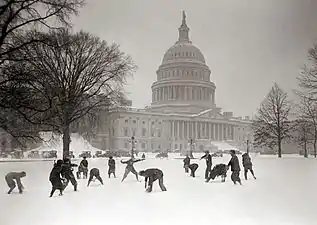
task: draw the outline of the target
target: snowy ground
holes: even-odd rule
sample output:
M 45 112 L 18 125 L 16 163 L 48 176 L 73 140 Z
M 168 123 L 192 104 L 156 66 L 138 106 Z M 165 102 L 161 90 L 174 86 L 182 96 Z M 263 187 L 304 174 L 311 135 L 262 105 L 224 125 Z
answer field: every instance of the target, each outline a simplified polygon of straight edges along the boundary
M 0 163 L 0 177 L 4 177 L 7 172 L 23 170 L 27 172 L 27 177 L 23 179 L 26 192 L 22 195 L 15 193 L 10 196 L 6 194 L 7 188 L 4 181 L 0 183 L 0 225 L 71 225 L 138 224 L 161 225 L 178 224 L 185 225 L 189 224 L 244 225 L 309 225 L 317 224 L 316 218 L 317 200 L 316 194 L 317 186 L 317 163 L 316 159 L 292 158 L 293 157 L 281 159 L 257 156 L 253 159 L 255 172 L 258 178 L 256 181 L 252 179 L 243 182 L 243 186 L 234 186 L 230 180 L 230 175 L 226 183 L 221 183 L 217 180 L 207 184 L 203 181 L 205 162 L 196 160 L 200 166 L 197 172 L 197 178 L 192 178 L 184 173 L 181 160 L 173 159 L 165 160 L 151 159 L 135 164 L 137 170 L 153 167 L 161 168 L 164 172 L 167 191 L 162 193 L 155 182 L 153 194 L 144 192 L 144 182 L 137 182 L 132 174 L 122 184 L 120 181 L 124 168 L 117 160 L 117 179 L 107 179 L 106 174 L 107 169 L 105 159 L 90 159 L 90 166 L 100 168 L 106 185 L 100 186 L 97 181 L 88 188 L 86 186 L 86 180 L 79 180 L 79 191 L 74 193 L 71 184 L 66 190 L 64 196 L 48 197 L 51 186 L 48 180 L 48 175 L 52 166 L 52 162 Z M 225 157 L 214 159 L 214 163 L 227 162 L 229 158 Z

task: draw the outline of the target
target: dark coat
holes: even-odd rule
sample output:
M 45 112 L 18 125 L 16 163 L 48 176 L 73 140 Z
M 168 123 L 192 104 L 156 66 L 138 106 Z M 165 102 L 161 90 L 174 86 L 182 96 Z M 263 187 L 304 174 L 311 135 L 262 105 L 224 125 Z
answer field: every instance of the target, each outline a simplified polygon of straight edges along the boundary
M 245 152 L 242 156 L 242 163 L 243 167 L 248 167 L 252 166 L 252 164 L 250 156 L 246 153 Z
M 219 176 L 222 176 L 226 177 L 227 171 L 227 165 L 223 164 L 218 164 L 214 166 L 210 173 L 210 178 L 213 179 L 214 179 Z
M 21 173 L 23 172 L 12 172 L 8 173 L 5 177 L 5 181 L 6 180 L 8 184 L 12 184 L 12 182 L 14 186 L 14 180 L 15 180 L 19 188 L 19 189 L 23 187 L 22 183 L 21 182 L 21 178 L 25 176 Z
M 232 157 L 228 164 L 229 167 L 231 167 L 231 171 L 233 172 L 236 171 L 240 171 L 241 169 L 240 170 L 239 160 L 237 156 L 236 155 L 232 155 Z
M 90 171 L 90 175 L 89 173 L 90 177 L 93 176 L 99 176 L 100 174 L 100 172 L 98 168 L 92 168 Z
M 80 163 L 79 167 L 83 167 L 88 168 L 88 161 L 85 159 L 83 159 Z
M 206 154 L 200 158 L 202 159 L 206 159 L 206 163 L 207 167 L 210 166 L 212 166 L 212 156 L 208 153 L 209 154 Z
M 197 163 L 193 163 L 193 164 L 188 165 L 188 168 L 193 171 L 196 171 L 198 169 L 199 165 Z
M 108 162 L 109 169 L 113 169 L 114 170 L 116 166 L 115 161 L 114 159 L 109 159 Z
M 141 175 L 145 177 L 145 182 L 146 184 L 148 180 L 152 182 L 153 182 L 158 179 L 162 177 L 163 177 L 163 172 L 159 169 L 155 168 L 152 168 L 145 170 L 143 175 Z
M 190 158 L 188 156 L 183 160 L 184 166 L 184 167 L 190 165 Z
M 62 171 L 61 173 L 63 177 L 70 176 L 74 176 L 73 173 L 73 167 L 78 167 L 78 165 L 77 164 L 67 163 L 63 163 L 62 166 Z

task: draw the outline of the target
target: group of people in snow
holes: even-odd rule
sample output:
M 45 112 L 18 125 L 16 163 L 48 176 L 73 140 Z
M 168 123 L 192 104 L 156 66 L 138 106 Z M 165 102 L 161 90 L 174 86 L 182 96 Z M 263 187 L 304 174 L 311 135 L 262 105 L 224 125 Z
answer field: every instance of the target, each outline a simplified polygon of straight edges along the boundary
M 240 177 L 240 173 L 241 169 L 240 167 L 239 160 L 234 150 L 230 150 L 231 159 L 227 165 L 225 164 L 219 164 L 215 165 L 212 169 L 212 155 L 207 150 L 205 153 L 200 159 L 205 159 L 206 161 L 205 178 L 206 182 L 208 182 L 212 179 L 213 180 L 220 175 L 222 183 L 223 181 L 224 183 L 227 176 L 227 172 L 231 166 L 232 175 L 231 173 L 231 179 L 235 185 L 237 182 L 241 185 L 242 185 Z M 256 178 L 254 174 L 252 162 L 250 157 L 248 153 L 244 153 L 242 156 L 242 164 L 244 168 L 244 176 L 246 181 L 247 179 L 247 174 L 250 169 L 251 174 L 255 180 Z M 190 176 L 195 177 L 195 172 L 198 168 L 198 164 L 196 163 L 192 163 L 191 165 L 191 160 L 189 156 L 187 155 L 185 159 L 183 161 L 184 165 L 185 173 L 189 173 L 189 169 L 191 171 Z
M 73 167 L 78 167 L 76 174 L 77 179 L 88 179 L 88 168 L 89 164 L 86 158 L 84 156 L 79 165 L 71 163 L 70 159 L 66 158 L 63 160 L 57 160 L 54 164 L 49 176 L 49 180 L 52 184 L 52 188 L 50 194 L 51 198 L 57 189 L 59 191 L 59 195 L 63 195 L 63 192 L 70 182 L 73 186 L 76 192 L 78 184 L 73 172 Z M 199 160 L 206 159 L 205 179 L 207 183 L 212 179 L 213 180 L 219 175 L 224 183 L 230 166 L 232 172 L 231 177 L 232 183 L 242 185 L 240 177 L 240 170 L 239 160 L 234 150 L 230 150 L 231 158 L 228 164 L 217 164 L 212 169 L 212 156 L 207 150 L 205 153 Z M 145 188 L 147 192 L 151 192 L 155 181 L 158 181 L 160 187 L 163 192 L 167 190 L 163 182 L 163 171 L 157 168 L 151 168 L 137 172 L 134 167 L 135 163 L 145 160 L 145 156 L 142 156 L 142 159 L 135 159 L 133 155 L 129 160 L 125 161 L 121 160 L 120 162 L 127 165 L 121 181 L 122 183 L 124 181 L 130 172 L 136 176 L 137 181 L 139 181 L 139 175 L 145 177 Z M 26 176 L 26 172 L 22 171 L 23 172 L 10 172 L 4 177 L 9 188 L 8 195 L 18 186 L 19 193 L 23 193 L 24 188 L 20 179 Z M 256 179 L 252 166 L 251 158 L 247 152 L 242 155 L 242 164 L 244 168 L 244 174 L 246 181 L 248 171 L 250 171 L 254 179 Z M 183 161 L 184 165 L 185 173 L 190 173 L 190 177 L 195 177 L 195 173 L 199 166 L 197 163 L 191 163 L 191 160 L 188 155 Z M 92 168 L 89 172 L 89 177 L 87 186 L 89 186 L 92 181 L 98 180 L 103 186 L 103 180 L 100 175 L 100 172 L 98 168 Z M 112 173 L 116 179 L 116 163 L 112 156 L 110 156 L 108 162 L 108 177 L 110 178 Z

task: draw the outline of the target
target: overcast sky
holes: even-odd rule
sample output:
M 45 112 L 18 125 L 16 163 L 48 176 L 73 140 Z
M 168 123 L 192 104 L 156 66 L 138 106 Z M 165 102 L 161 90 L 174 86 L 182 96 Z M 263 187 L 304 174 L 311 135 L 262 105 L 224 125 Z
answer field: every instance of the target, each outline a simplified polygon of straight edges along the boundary
M 178 28 L 181 24 L 182 10 L 186 10 L 187 18 L 187 23 L 190 29 L 190 37 L 194 45 L 201 49 L 212 72 L 212 80 L 216 85 L 216 104 L 225 111 L 233 111 L 236 116 L 253 115 L 275 80 L 285 91 L 291 93 L 297 84 L 296 77 L 299 73 L 300 69 L 307 60 L 307 51 L 317 40 L 317 0 L 158 0 L 87 0 L 87 5 L 82 9 L 79 17 L 75 18 L 74 23 L 75 30 L 84 30 L 92 33 L 111 43 L 116 42 L 121 46 L 121 50 L 131 55 L 134 61 L 139 67 L 126 89 L 135 107 L 143 107 L 151 102 L 151 85 L 156 79 L 156 72 L 167 49 L 175 43 L 178 37 Z

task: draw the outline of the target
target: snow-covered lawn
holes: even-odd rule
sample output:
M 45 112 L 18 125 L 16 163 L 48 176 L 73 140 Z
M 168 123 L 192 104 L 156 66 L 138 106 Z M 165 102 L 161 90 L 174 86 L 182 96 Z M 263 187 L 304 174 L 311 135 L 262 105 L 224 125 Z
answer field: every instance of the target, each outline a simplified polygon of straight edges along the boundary
M 156 182 L 152 193 L 145 193 L 144 188 L 144 182 L 137 182 L 131 173 L 124 182 L 120 182 L 125 167 L 117 159 L 117 179 L 107 179 L 106 159 L 90 159 L 90 168 L 97 167 L 101 170 L 105 185 L 101 186 L 97 181 L 88 188 L 86 186 L 86 180 L 79 180 L 79 191 L 74 193 L 71 184 L 67 189 L 62 197 L 55 193 L 56 197 L 49 198 L 50 185 L 48 178 L 53 162 L 0 163 L 0 177 L 3 177 L 0 183 L 0 225 L 79 225 L 132 224 L 162 225 L 177 224 L 185 225 L 189 224 L 242 225 L 312 225 L 317 224 L 317 160 L 294 157 L 279 159 L 271 157 L 258 156 L 253 159 L 255 172 L 258 179 L 245 181 L 241 172 L 243 186 L 234 186 L 230 179 L 230 172 L 226 183 L 221 183 L 217 180 L 209 183 L 204 182 L 205 161 L 192 160 L 200 164 L 196 178 L 192 178 L 185 174 L 182 167 L 182 160 L 172 159 L 151 159 L 135 164 L 137 170 L 154 167 L 161 168 L 164 172 L 164 182 L 168 190 L 167 192 L 161 192 Z M 23 195 L 16 194 L 6 195 L 7 187 L 3 178 L 7 171 L 27 171 L 27 177 L 23 179 L 25 190 Z M 214 158 L 214 164 L 222 162 L 228 163 L 229 155 L 222 158 Z

